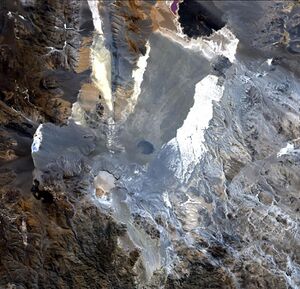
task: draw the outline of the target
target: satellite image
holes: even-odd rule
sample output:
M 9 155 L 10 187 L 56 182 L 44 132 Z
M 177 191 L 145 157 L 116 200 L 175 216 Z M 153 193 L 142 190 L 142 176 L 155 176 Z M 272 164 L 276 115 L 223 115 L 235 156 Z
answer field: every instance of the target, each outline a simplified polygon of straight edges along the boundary
M 0 0 L 0 289 L 300 289 L 300 1 L 154 0 Z

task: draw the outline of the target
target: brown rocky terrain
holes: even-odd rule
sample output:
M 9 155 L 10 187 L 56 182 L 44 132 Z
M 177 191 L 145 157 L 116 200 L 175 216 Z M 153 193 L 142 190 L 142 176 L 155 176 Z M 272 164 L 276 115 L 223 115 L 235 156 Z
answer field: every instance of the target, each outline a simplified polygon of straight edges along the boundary
M 96 1 L 103 32 L 96 29 L 97 21 L 88 1 L 65 0 L 3 0 L 0 3 L 0 289 L 297 289 L 300 285 L 300 243 L 299 243 L 299 4 L 297 1 L 195 1 L 178 2 L 178 12 L 171 11 L 169 1 Z M 107 104 L 94 74 L 100 58 L 100 78 L 108 72 L 112 94 L 113 122 L 107 116 Z M 138 99 L 133 99 L 136 81 L 133 76 L 139 65 L 139 60 L 147 55 Z M 104 46 L 110 56 L 109 69 L 101 68 L 101 58 L 96 55 Z M 206 126 L 202 126 L 203 119 L 212 112 Z
M 133 288 L 134 284 L 132 269 L 135 261 L 124 255 L 117 246 L 117 238 L 124 230 L 109 217 L 101 212 L 88 200 L 79 200 L 75 192 L 71 191 L 69 196 L 54 200 L 45 198 L 45 203 L 38 200 L 31 193 L 33 166 L 30 147 L 33 135 L 39 123 L 48 121 L 58 124 L 64 124 L 70 115 L 72 104 L 76 100 L 80 85 L 87 78 L 90 65 L 86 46 L 91 36 L 92 23 L 90 14 L 84 1 L 57 1 L 28 1 L 23 4 L 18 1 L 1 1 L 0 78 L 1 99 L 0 120 L 1 149 L 0 182 L 1 199 L 0 212 L 0 288 Z

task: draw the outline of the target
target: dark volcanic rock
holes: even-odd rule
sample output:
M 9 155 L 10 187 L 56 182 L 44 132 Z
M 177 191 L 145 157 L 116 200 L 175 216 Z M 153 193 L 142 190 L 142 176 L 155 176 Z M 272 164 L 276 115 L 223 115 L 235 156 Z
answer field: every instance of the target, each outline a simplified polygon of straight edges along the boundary
M 179 21 L 184 33 L 189 37 L 196 38 L 200 36 L 207 36 L 211 35 L 215 31 L 221 29 L 225 24 L 221 17 L 217 17 L 207 9 L 201 2 L 205 2 L 206 1 L 189 0 L 187 1 L 183 1 L 179 4 L 179 8 L 178 12 L 179 16 Z

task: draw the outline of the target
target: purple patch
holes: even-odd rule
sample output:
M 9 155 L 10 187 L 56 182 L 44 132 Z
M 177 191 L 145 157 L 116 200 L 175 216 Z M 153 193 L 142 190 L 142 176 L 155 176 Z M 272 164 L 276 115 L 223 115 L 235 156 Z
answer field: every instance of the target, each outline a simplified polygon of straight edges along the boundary
M 170 7 L 172 12 L 175 14 L 177 13 L 179 0 L 174 0 L 172 4 L 171 3 L 171 7 Z

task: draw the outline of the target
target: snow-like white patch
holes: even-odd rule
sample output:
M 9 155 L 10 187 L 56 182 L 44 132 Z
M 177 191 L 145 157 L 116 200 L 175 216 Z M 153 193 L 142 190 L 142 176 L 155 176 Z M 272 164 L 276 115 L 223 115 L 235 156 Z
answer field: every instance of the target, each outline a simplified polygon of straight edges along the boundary
M 166 36 L 173 41 L 183 46 L 184 48 L 193 50 L 198 51 L 203 54 L 206 58 L 210 60 L 214 57 L 218 55 L 222 55 L 227 57 L 231 62 L 235 62 L 235 57 L 237 46 L 239 41 L 233 33 L 225 26 L 208 37 L 199 37 L 196 39 L 189 39 L 184 35 L 178 33 L 174 33 L 168 30 L 161 30 L 162 35 Z
M 269 66 L 272 64 L 273 59 L 271 57 L 270 59 L 266 59 L 268 60 L 266 61 Z
M 290 154 L 290 153 L 294 152 L 295 148 L 294 149 L 294 144 L 290 143 L 287 143 L 286 147 L 279 149 L 281 150 L 277 153 L 277 157 L 280 157 L 284 155 Z
M 113 100 L 111 88 L 111 56 L 109 51 L 105 48 L 104 41 L 101 36 L 96 37 L 93 50 L 92 51 L 92 66 L 93 78 L 95 86 L 101 91 L 101 94 L 106 103 L 107 106 L 110 111 L 113 112 Z
M 28 245 L 27 234 L 27 226 L 25 220 L 22 220 L 21 229 L 22 233 L 22 237 L 24 246 L 27 246 Z
M 169 197 L 168 192 L 164 192 L 163 194 L 163 198 L 164 202 L 167 207 L 172 208 L 172 207 Z
M 218 77 L 213 75 L 209 75 L 197 83 L 195 88 L 194 103 L 193 107 L 190 110 L 181 128 L 177 130 L 176 140 L 177 140 L 176 144 L 180 152 L 181 162 L 181 168 L 178 177 L 187 177 L 189 174 L 189 168 L 190 166 L 194 167 L 199 160 L 201 156 L 206 149 L 204 145 L 204 135 L 205 129 L 209 127 L 209 122 L 212 118 L 213 114 L 213 101 L 219 101 L 223 94 L 224 87 L 218 85 Z
M 35 133 L 33 138 L 33 142 L 31 148 L 31 152 L 34 153 L 38 152 L 42 142 L 42 133 L 41 131 L 43 126 L 44 125 L 40 124 Z
M 103 35 L 102 26 L 98 5 L 98 1 L 89 0 L 88 3 L 93 16 L 93 21 L 96 32 L 97 32 L 94 37 L 93 47 L 91 55 L 92 63 L 92 69 L 93 79 L 96 86 L 101 92 L 101 94 L 107 105 L 107 106 L 111 113 L 113 112 L 113 98 L 111 88 L 111 57 L 110 52 L 106 49 L 105 44 L 105 40 Z
M 75 102 L 74 104 L 73 102 L 72 108 L 71 119 L 76 123 L 74 124 L 81 125 L 86 125 L 86 121 L 84 116 L 85 114 L 85 112 L 81 106 L 79 102 Z
M 102 28 L 102 24 L 101 19 L 99 13 L 98 1 L 92 0 L 88 0 L 88 2 L 91 12 L 92 12 L 93 22 L 95 29 L 99 34 L 103 34 Z
M 146 44 L 146 52 L 144 56 L 140 56 L 140 57 L 137 63 L 137 68 L 132 72 L 132 76 L 134 80 L 134 91 L 132 96 L 131 99 L 132 104 L 131 105 L 130 112 L 132 112 L 137 102 L 137 100 L 141 92 L 141 86 L 143 79 L 144 73 L 146 69 L 147 65 L 147 61 L 149 57 L 150 51 L 150 47 L 149 40 Z
M 97 202 L 103 206 L 103 204 L 106 208 L 110 208 L 112 205 L 112 198 L 111 191 L 115 186 L 116 179 L 113 175 L 106 171 L 99 171 L 98 175 L 94 178 L 94 182 L 95 194 L 94 196 L 96 201 Z
M 100 171 L 96 177 L 94 179 L 94 184 L 96 189 L 101 189 L 102 191 L 107 193 L 108 192 L 113 188 L 115 187 L 115 182 L 116 180 L 114 176 L 106 171 Z

